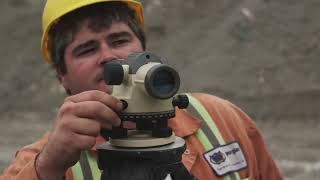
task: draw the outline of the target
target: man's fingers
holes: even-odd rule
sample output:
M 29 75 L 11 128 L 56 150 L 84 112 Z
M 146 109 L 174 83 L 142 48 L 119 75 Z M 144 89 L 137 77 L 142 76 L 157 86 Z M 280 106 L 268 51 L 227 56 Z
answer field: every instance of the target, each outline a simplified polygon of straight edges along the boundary
M 96 143 L 96 137 L 86 135 L 76 134 L 74 137 L 74 143 L 71 144 L 77 148 L 75 149 L 89 149 L 93 147 Z
M 96 90 L 90 90 L 92 91 L 87 91 L 71 96 L 67 97 L 65 100 L 65 102 L 72 102 L 77 103 L 87 101 L 98 101 L 111 108 L 115 110 L 116 111 L 121 111 L 123 107 L 122 103 L 116 98 L 104 92 Z
M 98 121 L 93 121 L 92 119 L 84 118 L 79 118 L 75 119 L 71 119 L 75 122 L 72 122 L 72 126 L 68 128 L 71 129 L 73 133 L 74 132 L 78 134 L 91 136 L 96 137 L 99 135 L 100 131 L 100 130 L 102 126 Z M 111 126 L 110 123 L 109 126 Z
M 102 126 L 109 126 L 106 124 L 110 124 L 114 126 L 119 126 L 121 122 L 121 121 L 117 114 L 111 109 L 100 102 L 96 101 L 84 101 L 86 102 L 73 103 L 69 102 L 64 104 L 61 110 L 61 115 L 67 114 L 71 114 L 77 117 L 91 119 L 95 120 L 102 124 Z
M 99 135 L 100 135 L 101 128 L 107 129 L 111 130 L 112 129 L 112 125 L 110 123 L 106 123 L 95 121 L 91 120 L 93 119 L 83 118 L 78 118 L 76 122 L 74 122 L 72 127 L 69 128 L 73 130 L 72 131 L 78 134 L 87 135 L 96 137 Z M 82 128 L 85 127 L 87 128 Z

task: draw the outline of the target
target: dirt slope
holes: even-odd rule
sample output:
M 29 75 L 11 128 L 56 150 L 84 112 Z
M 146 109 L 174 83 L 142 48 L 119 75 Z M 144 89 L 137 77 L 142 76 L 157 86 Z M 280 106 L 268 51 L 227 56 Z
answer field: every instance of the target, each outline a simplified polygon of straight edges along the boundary
M 320 112 L 318 108 L 320 104 L 320 85 L 319 56 L 320 24 L 318 18 L 320 14 L 320 1 L 316 0 L 303 1 L 299 0 L 240 0 L 236 1 L 228 0 L 177 0 L 173 1 L 145 0 L 145 9 L 149 50 L 154 52 L 163 57 L 166 62 L 177 68 L 182 77 L 182 86 L 181 91 L 199 91 L 206 92 L 226 98 L 243 108 L 249 115 L 255 119 L 263 131 L 272 152 L 280 162 L 283 171 L 289 179 L 320 179 L 318 172 L 320 159 L 311 157 L 320 149 L 316 136 L 319 125 Z M 44 1 L 36 0 L 1 0 L 0 5 L 0 32 L 1 36 L 0 87 L 0 171 L 8 164 L 14 154 L 13 150 L 38 138 L 49 126 L 64 96 L 64 92 L 59 86 L 56 80 L 54 71 L 42 62 L 40 53 L 41 9 L 44 5 Z M 292 153 L 287 154 L 287 148 L 295 149 L 296 154 Z M 301 139 L 299 131 L 307 131 Z M 291 120 L 295 120 L 292 126 Z
M 320 93 L 319 89 L 320 75 L 318 69 L 320 60 L 318 62 L 319 50 L 320 26 L 317 22 L 320 5 L 320 1 L 300 1 L 296 0 L 284 1 L 270 1 L 249 0 L 235 1 L 208 1 L 201 3 L 195 3 L 198 1 L 190 1 L 178 11 L 173 8 L 163 10 L 163 25 L 170 19 L 168 24 L 163 26 L 158 39 L 152 36 L 152 47 L 168 58 L 169 62 L 179 68 L 183 75 L 185 88 L 194 91 L 203 91 L 222 96 L 232 100 L 244 107 L 251 115 L 257 118 L 288 118 L 319 117 L 319 112 L 315 107 L 319 105 Z M 250 9 L 254 17 L 253 21 L 248 20 L 241 12 L 244 8 Z M 151 16 L 149 21 L 153 21 Z

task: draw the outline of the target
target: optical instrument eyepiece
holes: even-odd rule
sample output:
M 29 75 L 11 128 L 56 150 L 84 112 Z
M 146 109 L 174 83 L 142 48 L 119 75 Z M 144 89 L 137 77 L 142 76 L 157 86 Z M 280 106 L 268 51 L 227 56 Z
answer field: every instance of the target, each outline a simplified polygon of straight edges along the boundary
M 124 70 L 122 66 L 119 62 L 115 61 L 111 61 L 111 62 L 105 64 L 104 67 L 104 79 L 106 84 L 111 85 L 120 85 L 122 82 L 124 78 Z

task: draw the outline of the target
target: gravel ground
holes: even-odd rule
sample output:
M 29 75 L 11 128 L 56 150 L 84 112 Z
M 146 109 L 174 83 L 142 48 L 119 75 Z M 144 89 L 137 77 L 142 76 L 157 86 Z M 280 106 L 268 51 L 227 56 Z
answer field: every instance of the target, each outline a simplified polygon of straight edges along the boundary
M 270 120 L 266 121 L 258 120 L 257 125 L 261 130 L 267 145 L 277 164 L 287 180 L 320 180 L 320 159 L 318 155 L 320 151 L 319 132 L 320 125 L 319 121 L 313 120 Z M 41 114 L 37 113 L 23 112 L 25 113 L 8 115 L 8 119 L 1 120 L 0 129 L 0 142 L 1 146 L 0 153 L 0 171 L 2 172 L 14 158 L 15 151 L 25 145 L 33 142 L 41 137 L 43 133 L 47 131 L 50 127 L 50 123 L 42 120 Z M 21 121 L 27 122 L 22 125 Z
M 164 58 L 165 62 L 175 67 L 181 75 L 183 92 L 198 91 L 210 93 L 227 99 L 241 107 L 246 112 L 255 119 L 262 132 L 267 144 L 286 178 L 290 180 L 320 180 L 320 159 L 318 153 L 320 149 L 319 137 L 320 115 L 320 73 L 319 69 L 320 43 L 320 0 L 303 1 L 299 0 L 200 0 L 176 0 L 172 1 L 150 0 L 141 0 L 145 3 L 146 29 L 149 46 L 148 50 L 152 51 Z M 0 15 L 0 52 L 1 56 L 0 67 L 0 171 L 4 169 L 13 158 L 15 150 L 40 138 L 45 131 L 50 128 L 50 123 L 62 101 L 64 92 L 56 81 L 54 71 L 41 60 L 39 46 L 41 30 L 41 11 L 45 1 L 41 0 L 0 0 Z

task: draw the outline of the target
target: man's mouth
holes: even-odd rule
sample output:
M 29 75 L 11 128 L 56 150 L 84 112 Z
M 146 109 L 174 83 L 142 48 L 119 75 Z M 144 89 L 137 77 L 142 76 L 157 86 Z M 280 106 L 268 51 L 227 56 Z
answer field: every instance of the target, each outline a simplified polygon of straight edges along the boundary
M 96 79 L 97 82 L 104 81 L 104 78 L 103 73 L 98 73 L 95 79 Z
M 97 83 L 98 83 L 100 87 L 103 87 L 108 94 L 111 94 L 112 92 L 112 86 L 107 85 L 104 79 L 103 73 L 98 73 L 95 79 Z

